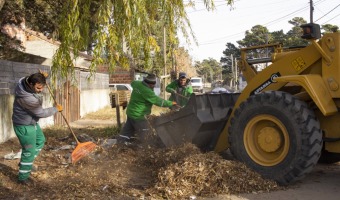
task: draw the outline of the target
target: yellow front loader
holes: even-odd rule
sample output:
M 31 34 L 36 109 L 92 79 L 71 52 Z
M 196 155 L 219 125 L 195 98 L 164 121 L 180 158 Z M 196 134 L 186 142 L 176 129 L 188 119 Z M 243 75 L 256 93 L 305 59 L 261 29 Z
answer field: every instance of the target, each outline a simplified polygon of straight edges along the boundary
M 340 115 L 338 110 L 340 103 L 340 33 L 327 33 L 321 38 L 319 25 L 311 23 L 301 26 L 304 30 L 303 37 L 311 42 L 307 47 L 285 48 L 278 44 L 258 46 L 241 49 L 241 58 L 238 64 L 240 70 L 247 81 L 247 85 L 240 94 L 208 94 L 192 96 L 187 106 L 177 113 L 155 120 L 153 124 L 162 141 L 168 146 L 191 142 L 203 149 L 220 152 L 229 148 L 235 158 L 259 173 L 266 178 L 272 179 L 283 185 L 294 182 L 302 178 L 311 171 L 318 161 L 329 162 L 336 162 L 340 160 Z M 271 57 L 253 59 L 248 54 L 251 50 L 273 48 Z M 270 64 L 262 70 L 256 70 L 256 64 L 270 62 Z

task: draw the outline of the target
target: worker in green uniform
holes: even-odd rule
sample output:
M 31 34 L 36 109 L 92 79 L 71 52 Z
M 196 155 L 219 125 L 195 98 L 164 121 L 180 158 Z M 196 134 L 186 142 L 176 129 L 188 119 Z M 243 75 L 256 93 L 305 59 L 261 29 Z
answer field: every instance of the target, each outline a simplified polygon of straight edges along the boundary
M 193 92 L 192 85 L 191 87 L 190 81 L 185 72 L 180 72 L 179 74 L 179 78 L 168 85 L 167 84 L 166 91 L 172 94 L 171 95 L 169 99 L 169 100 L 174 101 L 176 101 L 178 105 L 179 105 L 182 107 L 186 105 L 190 97 L 190 96 Z
M 127 120 L 119 135 L 118 139 L 118 143 L 123 143 L 128 144 L 132 142 L 132 138 L 136 138 L 142 142 L 145 138 L 149 131 L 148 123 L 146 119 L 146 115 L 150 115 L 152 106 L 155 105 L 161 107 L 169 107 L 176 106 L 176 102 L 165 100 L 156 95 L 153 90 L 155 86 L 156 82 L 156 77 L 154 74 L 150 74 L 141 81 L 132 81 L 131 85 L 133 89 L 130 100 L 128 104 L 126 113 L 127 115 Z
M 15 133 L 18 138 L 22 148 L 21 159 L 20 158 L 18 180 L 20 184 L 28 185 L 32 182 L 29 178 L 35 158 L 37 157 L 44 145 L 45 141 L 45 137 L 38 123 L 39 119 L 51 116 L 57 112 L 61 112 L 63 108 L 58 103 L 55 107 L 45 108 L 42 107 L 43 97 L 41 94 L 46 84 L 47 73 L 36 73 L 20 79 L 15 89 L 15 97 L 13 105 L 13 111 L 12 120 Z

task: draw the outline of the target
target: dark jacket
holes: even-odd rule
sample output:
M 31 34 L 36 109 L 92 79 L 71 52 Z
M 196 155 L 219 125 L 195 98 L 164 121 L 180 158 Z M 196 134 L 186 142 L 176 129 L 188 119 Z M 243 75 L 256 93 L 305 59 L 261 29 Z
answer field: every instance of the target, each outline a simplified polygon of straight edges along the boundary
M 41 94 L 38 94 L 31 90 L 27 85 L 28 84 L 26 81 L 27 77 L 20 79 L 15 89 L 15 97 L 13 105 L 13 111 L 12 120 L 14 125 L 33 125 L 37 123 L 39 119 L 51 116 L 57 112 L 57 108 L 53 107 L 43 109 L 42 107 L 43 99 Z

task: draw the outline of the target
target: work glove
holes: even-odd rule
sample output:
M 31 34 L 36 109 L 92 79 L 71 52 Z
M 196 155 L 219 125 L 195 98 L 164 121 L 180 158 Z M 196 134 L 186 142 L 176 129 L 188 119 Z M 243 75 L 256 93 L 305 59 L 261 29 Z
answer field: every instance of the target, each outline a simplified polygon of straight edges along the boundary
M 55 107 L 57 108 L 58 112 L 64 111 L 63 110 L 63 109 L 62 105 L 58 104 L 57 103 Z
M 178 111 L 180 110 L 181 106 L 178 105 L 177 102 L 173 101 L 172 104 L 171 110 Z

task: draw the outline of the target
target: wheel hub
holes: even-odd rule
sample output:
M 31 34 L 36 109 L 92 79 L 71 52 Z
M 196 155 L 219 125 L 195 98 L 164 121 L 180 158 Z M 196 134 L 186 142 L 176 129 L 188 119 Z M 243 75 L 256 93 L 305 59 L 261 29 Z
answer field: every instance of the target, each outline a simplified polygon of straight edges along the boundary
M 289 141 L 289 135 L 287 130 L 280 120 L 274 116 L 266 114 L 262 114 L 254 117 L 249 121 L 245 128 L 244 133 L 244 142 L 246 150 L 251 159 L 255 162 L 263 166 L 274 166 L 279 163 L 285 158 L 288 153 L 290 144 Z
M 279 148 L 281 145 L 281 141 L 280 134 L 276 128 L 272 127 L 264 127 L 259 131 L 258 140 L 259 147 L 264 151 L 270 153 L 270 152 L 274 152 L 279 149 Z

